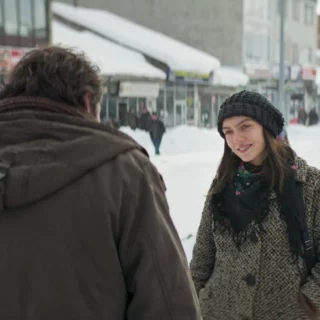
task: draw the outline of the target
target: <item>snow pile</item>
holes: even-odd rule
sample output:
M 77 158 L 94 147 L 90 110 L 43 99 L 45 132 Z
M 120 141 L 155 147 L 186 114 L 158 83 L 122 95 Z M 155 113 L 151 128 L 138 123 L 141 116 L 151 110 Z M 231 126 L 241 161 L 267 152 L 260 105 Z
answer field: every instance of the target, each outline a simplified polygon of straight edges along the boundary
M 89 59 L 99 67 L 103 75 L 127 75 L 132 76 L 165 79 L 166 77 L 165 73 L 149 64 L 145 59 L 143 55 L 132 50 L 123 47 L 87 31 L 77 31 L 61 23 L 54 20 L 52 23 L 52 31 L 53 43 L 75 48 L 85 52 Z
M 181 71 L 187 71 L 201 73 L 208 73 L 221 65 L 217 58 L 158 32 L 142 26 L 120 17 L 107 11 L 77 7 L 57 2 L 53 2 L 52 7 L 54 14 L 76 23 L 99 33 L 116 42 L 120 43 L 143 53 L 144 54 L 163 62 L 169 66 L 172 70 Z
M 288 137 L 290 144 L 296 153 L 307 161 L 309 165 L 315 166 L 320 168 L 320 127 L 319 125 L 306 128 L 305 126 L 299 125 L 292 125 L 287 128 Z
M 164 155 L 173 155 L 189 153 L 195 153 L 205 151 L 215 150 L 217 146 L 222 147 L 223 145 L 221 138 L 216 130 L 202 129 L 196 127 L 184 125 L 168 129 L 163 138 L 161 148 L 161 153 Z M 133 131 L 128 127 L 122 127 L 121 130 L 132 137 L 148 151 L 150 155 L 153 155 L 154 149 L 149 134 L 144 131 L 138 130 Z
M 243 87 L 247 85 L 249 81 L 249 76 L 244 73 L 240 70 L 235 68 L 225 66 L 221 66 L 223 67 L 218 68 L 214 71 L 213 84 L 216 85 L 235 87 Z

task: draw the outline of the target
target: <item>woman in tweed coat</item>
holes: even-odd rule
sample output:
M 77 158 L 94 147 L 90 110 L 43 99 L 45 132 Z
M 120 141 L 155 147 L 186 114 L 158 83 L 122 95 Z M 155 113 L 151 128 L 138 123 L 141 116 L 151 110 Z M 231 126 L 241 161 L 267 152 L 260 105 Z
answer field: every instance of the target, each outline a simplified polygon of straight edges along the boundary
M 221 163 L 208 194 L 196 240 L 190 267 L 193 279 L 200 302 L 203 320 L 291 320 L 318 319 L 320 306 L 320 171 L 310 166 L 295 154 L 289 146 L 276 140 L 284 125 L 282 114 L 266 99 L 258 93 L 243 91 L 228 98 L 221 106 L 218 117 L 218 131 L 225 141 L 225 148 Z M 303 227 L 300 216 L 304 214 L 313 245 L 314 266 L 309 272 L 306 265 L 305 254 L 302 237 Z

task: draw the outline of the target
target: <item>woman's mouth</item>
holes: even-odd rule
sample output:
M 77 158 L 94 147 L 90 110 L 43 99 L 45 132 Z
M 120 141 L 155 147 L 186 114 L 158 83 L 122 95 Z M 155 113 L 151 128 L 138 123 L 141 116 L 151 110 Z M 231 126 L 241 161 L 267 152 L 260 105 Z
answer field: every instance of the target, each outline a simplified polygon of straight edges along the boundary
M 252 145 L 246 145 L 248 146 L 243 146 L 237 149 L 241 154 L 242 152 L 242 154 L 247 152 L 250 148 Z

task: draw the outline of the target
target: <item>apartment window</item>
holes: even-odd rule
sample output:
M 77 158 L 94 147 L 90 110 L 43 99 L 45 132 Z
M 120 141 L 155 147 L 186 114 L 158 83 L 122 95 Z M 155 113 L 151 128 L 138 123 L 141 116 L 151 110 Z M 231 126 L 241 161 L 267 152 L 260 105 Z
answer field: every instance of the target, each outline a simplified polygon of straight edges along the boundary
M 312 48 L 308 48 L 308 62 L 311 63 L 313 62 L 313 52 Z
M 299 20 L 299 10 L 300 0 L 293 0 L 292 7 L 293 19 L 295 20 Z
M 18 2 L 15 0 L 3 0 L 4 2 L 4 14 L 5 18 L 4 29 L 5 33 L 9 35 L 18 35 Z
M 298 44 L 292 44 L 292 63 L 296 64 L 299 63 L 299 49 Z
M 35 34 L 35 38 L 42 39 L 48 38 L 47 37 L 47 13 L 46 0 L 34 0 L 34 22 Z
M 26 37 L 31 37 L 33 34 L 33 29 L 32 4 L 32 0 L 19 0 L 20 4 L 20 35 Z
M 310 25 L 314 25 L 315 15 L 315 9 L 313 5 L 311 3 L 309 6 L 309 15 L 310 15 L 309 17 Z
M 309 23 L 309 6 L 310 5 L 306 4 L 304 6 L 304 22 L 307 26 Z
M 270 54 L 270 50 L 269 37 L 264 35 L 259 35 L 252 33 L 246 33 L 245 36 L 245 40 L 246 58 L 248 61 L 255 62 L 268 62 L 269 60 Z
M 271 17 L 271 11 L 270 4 L 270 0 L 264 0 L 263 5 L 263 7 L 265 19 L 266 20 L 270 21 Z

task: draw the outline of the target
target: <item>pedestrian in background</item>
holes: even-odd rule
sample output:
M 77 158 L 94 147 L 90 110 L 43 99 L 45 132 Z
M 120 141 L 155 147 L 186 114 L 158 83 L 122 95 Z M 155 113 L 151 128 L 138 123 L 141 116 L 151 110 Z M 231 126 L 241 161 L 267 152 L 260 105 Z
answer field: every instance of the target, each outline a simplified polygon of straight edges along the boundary
M 160 155 L 160 148 L 162 140 L 162 138 L 165 132 L 166 132 L 164 124 L 159 118 L 157 113 L 153 111 L 152 115 L 151 120 L 152 118 L 151 124 L 149 128 L 149 133 L 153 144 L 155 149 L 155 153 L 156 155 Z
M 149 160 L 146 151 L 127 135 L 107 124 L 100 123 L 100 104 L 102 93 L 102 82 L 97 68 L 84 55 L 59 47 L 49 47 L 30 51 L 21 59 L 0 89 L 0 211 L 1 216 L 0 233 L 0 319 L 47 320 L 87 319 L 112 320 L 161 320 L 165 319 L 200 320 L 199 308 L 181 242 L 171 219 L 162 181 L 158 172 Z

